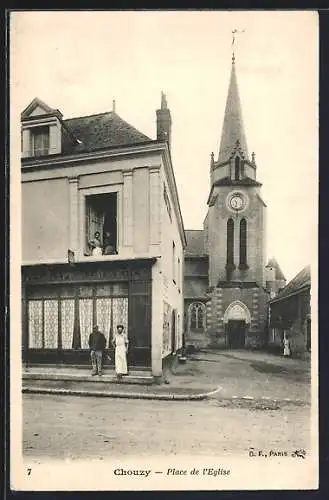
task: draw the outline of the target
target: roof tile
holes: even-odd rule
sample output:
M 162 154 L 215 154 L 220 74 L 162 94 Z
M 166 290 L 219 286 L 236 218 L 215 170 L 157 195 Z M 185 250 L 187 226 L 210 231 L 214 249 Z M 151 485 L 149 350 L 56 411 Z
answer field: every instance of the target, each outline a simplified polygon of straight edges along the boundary
M 71 153 L 92 151 L 103 148 L 117 146 L 131 145 L 151 141 L 151 139 L 131 125 L 122 119 L 119 115 L 114 112 L 108 112 L 99 114 L 88 116 L 63 120 L 64 130 L 63 136 L 62 153 L 67 154 Z
M 292 294 L 297 292 L 303 288 L 311 285 L 311 273 L 310 266 L 307 266 L 299 272 L 282 290 L 273 300 L 273 302 L 284 298 Z

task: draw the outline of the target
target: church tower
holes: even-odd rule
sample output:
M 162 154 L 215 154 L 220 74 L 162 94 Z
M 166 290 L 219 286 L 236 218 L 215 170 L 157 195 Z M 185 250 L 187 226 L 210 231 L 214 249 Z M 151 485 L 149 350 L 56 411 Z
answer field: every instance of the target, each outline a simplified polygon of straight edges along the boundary
M 261 197 L 261 185 L 257 180 L 257 169 L 254 152 L 250 158 L 244 126 L 236 73 L 236 62 L 233 54 L 230 80 L 223 123 L 218 158 L 211 154 L 210 177 L 210 192 L 208 200 L 208 211 L 205 223 L 205 239 L 209 262 L 209 293 L 210 299 L 207 304 L 208 330 L 217 345 L 230 348 L 240 348 L 262 344 L 265 333 L 267 302 L 265 268 L 266 206 Z

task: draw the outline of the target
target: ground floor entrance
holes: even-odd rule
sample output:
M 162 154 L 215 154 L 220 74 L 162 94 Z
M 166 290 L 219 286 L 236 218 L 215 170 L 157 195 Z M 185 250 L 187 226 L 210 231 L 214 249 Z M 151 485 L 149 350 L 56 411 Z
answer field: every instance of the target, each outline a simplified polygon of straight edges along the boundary
M 239 349 L 245 347 L 246 324 L 244 320 L 229 320 L 227 325 L 228 347 L 231 349 Z
M 94 325 L 97 325 L 106 338 L 106 349 L 104 360 L 106 364 L 114 365 L 114 356 L 112 340 L 118 324 L 122 324 L 128 334 L 129 341 L 128 362 L 129 366 L 142 366 L 149 367 L 151 363 L 151 274 L 152 262 L 129 261 L 125 262 L 84 263 L 74 265 L 30 266 L 22 269 L 23 297 L 22 310 L 23 358 L 24 362 L 86 364 L 90 364 L 88 339 Z

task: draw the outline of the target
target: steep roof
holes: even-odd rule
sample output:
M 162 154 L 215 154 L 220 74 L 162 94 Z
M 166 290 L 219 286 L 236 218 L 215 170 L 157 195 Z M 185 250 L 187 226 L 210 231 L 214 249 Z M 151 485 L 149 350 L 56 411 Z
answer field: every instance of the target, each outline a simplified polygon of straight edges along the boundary
M 187 245 L 185 249 L 185 255 L 188 256 L 204 256 L 205 254 L 204 243 L 204 231 L 202 230 L 185 230 Z
M 232 64 L 231 74 L 228 92 L 223 123 L 221 139 L 218 160 L 218 162 L 222 162 L 227 161 L 230 157 L 234 148 L 236 147 L 238 141 L 240 151 L 245 159 L 249 158 L 246 138 L 244 129 L 242 113 L 240 100 L 237 81 L 234 58 Z
M 94 115 L 68 119 L 62 121 L 66 132 L 63 136 L 62 150 L 63 154 L 79 152 L 90 151 L 107 147 L 117 146 L 130 145 L 151 141 L 151 139 L 121 118 L 118 114 L 112 111 Z
M 286 281 L 286 279 L 277 261 L 273 256 L 272 258 L 270 258 L 266 266 L 267 267 L 271 267 L 275 268 L 275 279 L 278 280 L 282 280 Z
M 311 273 L 310 266 L 307 266 L 301 270 L 287 285 L 275 298 L 270 301 L 272 302 L 276 302 L 298 292 L 303 289 L 311 286 Z

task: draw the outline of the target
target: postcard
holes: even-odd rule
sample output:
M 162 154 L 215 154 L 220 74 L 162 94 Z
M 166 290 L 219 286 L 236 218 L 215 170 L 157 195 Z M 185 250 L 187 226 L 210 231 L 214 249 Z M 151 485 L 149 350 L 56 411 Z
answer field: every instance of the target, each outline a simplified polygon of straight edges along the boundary
M 318 15 L 313 11 L 40 11 L 10 11 L 10 329 L 10 403 L 11 489 L 18 491 L 221 490 L 302 490 L 318 488 L 317 232 L 318 228 Z

